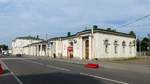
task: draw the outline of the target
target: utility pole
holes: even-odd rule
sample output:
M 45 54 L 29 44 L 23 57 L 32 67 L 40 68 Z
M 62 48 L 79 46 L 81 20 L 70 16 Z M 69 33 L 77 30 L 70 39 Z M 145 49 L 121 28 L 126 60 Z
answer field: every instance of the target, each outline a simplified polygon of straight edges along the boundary
M 85 30 L 89 29 L 87 28 L 89 27 L 85 27 Z
M 138 35 L 138 37 L 139 43 L 138 41 L 139 48 L 138 46 L 139 50 L 139 56 L 142 56 L 141 47 L 141 39 Z
M 92 26 L 91 33 L 91 58 L 95 58 L 93 56 L 93 34 L 94 28 Z
M 148 35 L 148 54 L 150 57 L 150 32 Z
M 46 49 L 45 53 L 48 57 L 48 53 L 46 52 L 50 51 L 48 49 L 48 45 L 49 45 L 47 41 L 46 44 Z M 45 37 L 45 41 L 49 40 L 48 39 L 48 34 L 46 33 Z
M 97 25 L 93 25 L 92 29 L 91 30 L 91 49 L 92 53 L 91 51 L 92 57 L 93 58 L 95 59 L 95 42 L 94 33 L 94 29 L 97 29 L 99 27 Z
M 142 56 L 141 47 L 141 41 L 139 37 L 139 52 L 140 56 Z
M 46 36 L 45 39 L 48 40 L 48 34 L 46 32 Z

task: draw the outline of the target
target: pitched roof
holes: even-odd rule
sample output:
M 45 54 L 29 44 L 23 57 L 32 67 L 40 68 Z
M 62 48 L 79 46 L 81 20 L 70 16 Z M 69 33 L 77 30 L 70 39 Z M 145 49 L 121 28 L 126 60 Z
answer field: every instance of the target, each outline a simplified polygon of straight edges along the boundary
M 34 40 L 44 40 L 36 37 L 30 36 L 25 36 L 23 37 L 18 37 L 14 40 L 19 39 L 24 39 L 31 40 L 29 39 Z
M 43 43 L 47 43 L 47 41 L 42 41 L 38 42 L 26 45 L 25 47 L 24 45 L 24 48 L 30 46 Z
M 98 28 L 94 28 L 93 31 L 95 33 L 97 32 L 100 33 L 110 34 L 113 35 L 126 37 L 135 38 L 137 37 L 126 33 L 115 31 L 111 31 L 104 29 Z M 80 35 L 88 33 L 91 33 L 91 29 L 86 29 L 88 30 L 84 30 L 76 33 L 76 35 Z
M 101 33 L 114 35 L 119 36 L 128 37 L 132 38 L 136 38 L 137 37 L 126 33 L 115 31 L 111 31 L 104 29 L 98 28 L 94 28 L 93 31 L 95 33 Z M 91 29 L 87 29 L 76 33 L 75 34 L 68 37 L 69 36 L 57 37 L 51 38 L 47 41 L 54 40 L 65 39 L 77 37 L 81 35 L 91 33 Z

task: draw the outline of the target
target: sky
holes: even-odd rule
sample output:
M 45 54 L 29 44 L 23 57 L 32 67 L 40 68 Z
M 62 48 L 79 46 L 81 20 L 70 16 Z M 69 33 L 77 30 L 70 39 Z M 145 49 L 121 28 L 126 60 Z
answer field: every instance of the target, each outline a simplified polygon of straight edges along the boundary
M 127 26 L 121 27 L 121 25 L 122 25 L 133 22 L 137 19 L 146 15 L 150 14 L 150 0 L 0 0 L 0 42 L 6 44 L 11 45 L 11 41 L 17 37 L 22 36 L 30 36 L 28 35 L 34 36 L 39 35 L 43 38 L 45 38 L 47 33 L 49 38 L 57 36 L 63 36 L 67 34 L 67 32 L 70 32 L 75 33 L 79 31 L 83 30 L 88 27 L 92 27 L 92 25 L 98 25 L 100 28 L 104 28 L 111 27 L 119 31 L 127 33 L 132 30 L 136 32 L 139 37 L 142 37 L 147 36 L 147 33 L 150 33 L 150 17 L 148 17 L 144 19 Z

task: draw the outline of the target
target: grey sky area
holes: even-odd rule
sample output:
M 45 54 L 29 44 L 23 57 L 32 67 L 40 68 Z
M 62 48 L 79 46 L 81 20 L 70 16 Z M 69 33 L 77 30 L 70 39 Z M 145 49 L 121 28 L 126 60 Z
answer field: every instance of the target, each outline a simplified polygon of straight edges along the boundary
M 133 22 L 137 19 L 146 15 L 150 14 L 150 0 L 0 0 L 0 41 L 9 45 L 10 45 L 12 39 L 19 36 L 35 35 L 33 36 L 40 35 L 41 37 L 45 37 L 46 32 L 47 33 L 49 38 L 52 37 L 57 36 L 61 36 L 65 35 L 69 31 L 73 33 L 80 31 L 85 29 L 85 27 L 90 27 L 93 25 L 97 25 L 103 28 L 111 27 L 114 28 L 119 31 L 124 32 L 128 32 L 131 30 L 135 31 L 139 36 L 146 36 L 148 35 L 146 34 L 150 32 L 150 17 L 143 19 L 125 27 L 119 27 L 122 25 L 128 23 Z

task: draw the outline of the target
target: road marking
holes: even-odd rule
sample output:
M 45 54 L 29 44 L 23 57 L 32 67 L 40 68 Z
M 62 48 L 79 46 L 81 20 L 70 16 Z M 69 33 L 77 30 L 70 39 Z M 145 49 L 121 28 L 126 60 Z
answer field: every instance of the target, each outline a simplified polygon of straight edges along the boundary
M 71 71 L 71 70 L 64 68 L 59 67 L 50 65 L 46 65 L 42 63 L 36 62 L 35 61 L 23 60 L 24 61 L 36 64 L 40 65 L 44 65 L 49 68 L 52 68 L 65 71 Z
M 11 60 L 22 59 L 37 59 L 35 58 L 0 58 L 2 60 Z
M 109 81 L 116 83 L 123 84 L 128 84 L 128 83 L 115 80 L 103 77 L 92 75 L 84 73 L 79 73 L 82 75 L 83 75 L 95 78 L 101 79 Z
M 23 84 L 23 83 L 12 71 L 11 73 L 17 81 L 19 84 Z
M 45 65 L 43 63 L 39 63 L 39 62 L 32 61 L 21 59 L 21 60 L 32 63 L 40 65 Z
M 5 63 L 1 61 L 2 64 L 8 71 L 9 69 L 10 73 L 16 80 L 19 84 L 23 84 L 23 82 L 11 71 Z
M 1 76 L 8 76 L 13 75 L 11 73 L 8 73 L 0 75 Z
M 71 70 L 64 68 L 54 66 L 50 65 L 45 65 L 48 67 L 60 70 L 67 71 L 71 71 Z
M 127 84 L 129 83 L 118 81 L 119 80 L 115 80 L 103 77 L 92 75 L 85 73 L 78 73 L 81 75 L 87 76 L 95 78 L 101 79 L 112 82 L 120 84 Z M 46 66 L 50 68 L 53 68 L 58 70 L 69 71 L 67 72 L 71 71 L 71 70 L 64 68 L 50 65 L 45 65 Z M 26 60 L 24 60 L 24 61 L 37 64 L 42 65 L 44 65 L 44 64 L 38 62 Z

